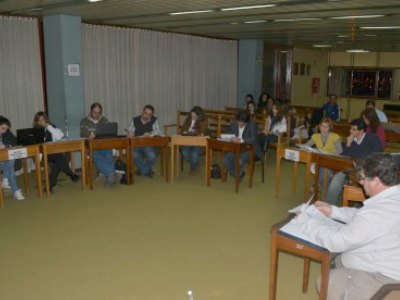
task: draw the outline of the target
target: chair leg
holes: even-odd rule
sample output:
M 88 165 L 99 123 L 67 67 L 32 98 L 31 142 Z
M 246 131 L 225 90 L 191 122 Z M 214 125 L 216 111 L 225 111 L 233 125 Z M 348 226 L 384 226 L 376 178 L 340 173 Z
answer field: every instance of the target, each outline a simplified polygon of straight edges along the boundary
M 264 182 L 264 177 L 265 169 L 264 171 L 265 167 L 265 163 L 263 162 L 261 165 L 261 179 L 263 184 Z

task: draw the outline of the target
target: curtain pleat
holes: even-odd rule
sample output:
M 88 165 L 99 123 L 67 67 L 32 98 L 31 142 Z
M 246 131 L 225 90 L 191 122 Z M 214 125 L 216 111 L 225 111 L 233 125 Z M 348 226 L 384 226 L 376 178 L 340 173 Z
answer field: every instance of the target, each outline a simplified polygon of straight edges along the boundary
M 38 20 L 33 18 L 12 17 L 0 16 L 0 115 L 6 116 L 11 122 L 13 129 L 17 128 L 32 127 L 33 115 L 36 111 L 44 109 L 41 61 L 38 26 Z
M 131 118 L 141 113 L 143 106 L 150 103 L 155 107 L 156 115 L 162 124 L 175 123 L 177 110 L 189 110 L 195 105 L 213 109 L 222 109 L 226 106 L 235 106 L 237 90 L 237 41 L 221 40 L 145 30 L 83 24 L 83 54 L 85 105 L 88 113 L 91 103 L 96 102 L 102 103 L 105 116 L 114 121 L 119 121 L 120 132 L 129 125 Z

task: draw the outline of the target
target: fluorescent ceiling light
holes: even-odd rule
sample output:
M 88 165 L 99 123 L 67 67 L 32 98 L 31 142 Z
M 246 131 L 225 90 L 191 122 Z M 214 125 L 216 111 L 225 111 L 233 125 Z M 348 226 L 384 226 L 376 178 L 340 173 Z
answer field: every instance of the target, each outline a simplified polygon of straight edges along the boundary
M 375 37 L 378 35 L 372 34 L 365 34 L 364 37 Z
M 268 8 L 278 6 L 275 4 L 267 4 L 263 5 L 259 5 L 247 6 L 238 7 L 222 8 L 221 11 L 229 11 L 242 10 L 257 9 Z
M 332 45 L 324 44 L 314 44 L 313 47 L 316 48 L 328 48 L 332 47 Z
M 215 11 L 213 10 L 202 10 L 198 11 L 192 11 L 178 12 L 170 13 L 170 15 L 177 15 L 192 14 L 207 13 Z
M 346 38 L 350 36 L 346 35 L 339 35 L 336 37 L 341 38 Z
M 373 30 L 378 29 L 376 30 L 383 29 L 400 29 L 400 26 L 363 26 L 359 28 L 362 29 L 369 29 Z
M 294 18 L 292 19 L 276 19 L 272 21 L 277 22 L 288 22 L 305 21 L 317 21 L 322 19 L 320 18 Z
M 253 20 L 251 21 L 246 21 L 243 23 L 249 24 L 264 23 L 268 21 L 264 20 Z
M 91 3 L 97 2 L 104 1 L 102 0 L 88 0 L 88 2 L 93 2 Z
M 354 15 L 352 16 L 342 16 L 330 17 L 330 19 L 334 19 L 338 20 L 343 19 L 362 19 L 377 18 L 386 16 L 384 15 Z
M 237 22 L 232 22 L 228 24 L 235 25 L 240 24 Z
M 369 52 L 368 50 L 358 49 L 348 49 L 350 50 L 346 50 L 346 52 L 351 53 L 365 53 Z

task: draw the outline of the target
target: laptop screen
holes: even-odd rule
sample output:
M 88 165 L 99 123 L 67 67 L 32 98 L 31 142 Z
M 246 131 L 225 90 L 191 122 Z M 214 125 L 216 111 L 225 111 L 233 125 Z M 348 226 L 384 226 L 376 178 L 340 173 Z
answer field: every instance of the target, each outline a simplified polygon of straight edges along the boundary
M 96 125 L 96 138 L 103 138 L 118 137 L 118 124 L 115 122 L 110 122 L 106 123 L 100 123 Z
M 33 128 L 19 129 L 17 131 L 17 145 L 20 145 L 25 146 L 30 145 L 39 144 L 44 142 L 45 134 L 44 128 L 42 127 L 37 127 Z

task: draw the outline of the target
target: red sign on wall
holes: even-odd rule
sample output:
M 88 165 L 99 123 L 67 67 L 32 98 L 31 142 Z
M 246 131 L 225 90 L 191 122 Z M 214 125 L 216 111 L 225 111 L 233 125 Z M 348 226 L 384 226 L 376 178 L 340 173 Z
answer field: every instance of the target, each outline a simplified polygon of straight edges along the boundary
M 313 78 L 312 79 L 312 93 L 315 94 L 319 92 L 320 84 L 320 78 L 315 77 Z

